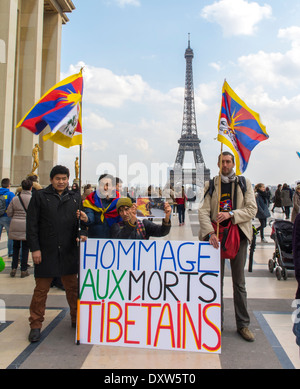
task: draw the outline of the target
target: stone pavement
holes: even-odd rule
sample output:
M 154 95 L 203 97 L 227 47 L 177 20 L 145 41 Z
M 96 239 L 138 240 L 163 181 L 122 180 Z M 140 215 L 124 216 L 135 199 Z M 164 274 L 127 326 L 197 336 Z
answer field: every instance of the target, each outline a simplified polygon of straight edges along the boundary
M 268 262 L 274 251 L 274 243 L 270 238 L 271 227 L 267 226 L 265 235 L 270 242 L 262 244 L 258 237 L 254 260 L 253 271 L 248 273 L 248 263 L 245 270 L 247 281 L 248 305 L 251 318 L 251 328 L 257 340 L 252 343 L 245 342 L 236 332 L 233 308 L 230 264 L 226 263 L 225 283 L 224 287 L 225 321 L 222 337 L 222 352 L 218 355 L 185 352 L 84 345 L 75 345 L 75 330 L 71 328 L 68 307 L 64 292 L 56 288 L 51 288 L 47 302 L 46 317 L 44 322 L 41 341 L 31 345 L 27 339 L 29 331 L 28 318 L 28 310 L 34 286 L 33 267 L 29 268 L 30 276 L 21 280 L 19 269 L 15 278 L 9 276 L 11 260 L 7 255 L 5 231 L 0 242 L 0 254 L 6 262 L 6 268 L 0 275 L 0 321 L 6 321 L 0 325 L 0 369 L 7 369 L 153 369 L 300 369 L 299 349 L 292 331 L 292 322 L 291 315 L 294 309 L 292 305 L 296 290 L 296 282 L 293 271 L 289 271 L 287 280 L 278 281 L 274 273 L 268 271 Z M 186 211 L 186 224 L 179 227 L 177 216 L 172 216 L 172 229 L 168 239 L 173 240 L 197 240 L 198 229 L 197 210 Z M 1 310 L 1 305 L 7 308 Z

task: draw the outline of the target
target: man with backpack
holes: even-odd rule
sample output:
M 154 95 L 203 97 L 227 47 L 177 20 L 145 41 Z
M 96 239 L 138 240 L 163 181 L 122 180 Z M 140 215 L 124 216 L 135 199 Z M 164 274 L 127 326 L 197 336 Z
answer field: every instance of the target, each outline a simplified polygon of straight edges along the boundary
M 11 219 L 7 214 L 6 211 L 11 201 L 15 195 L 9 190 L 10 186 L 10 179 L 8 178 L 3 178 L 1 182 L 0 195 L 0 238 L 1 240 L 2 230 L 4 226 L 8 236 Z M 11 257 L 13 256 L 13 241 L 10 239 L 8 239 L 8 256 Z
M 252 219 L 256 216 L 257 208 L 254 192 L 250 181 L 242 177 L 236 177 L 234 170 L 235 165 L 234 156 L 228 152 L 224 152 L 219 156 L 218 165 L 221 175 L 221 194 L 219 203 L 219 175 L 206 184 L 204 190 L 205 195 L 202 207 L 199 208 L 199 212 L 200 231 L 199 236 L 200 240 L 208 240 L 211 245 L 217 249 L 219 244 L 217 233 L 212 223 L 220 224 L 220 228 L 231 221 L 233 225 L 238 226 L 240 244 L 236 256 L 230 260 L 234 295 L 233 293 L 237 331 L 246 341 L 254 341 L 254 335 L 249 329 L 250 319 L 247 308 L 247 296 L 244 271 L 247 255 L 247 245 L 252 239 L 253 234 L 252 229 Z M 222 315 L 222 328 L 224 319 L 223 292 L 224 270 L 225 259 L 221 259 L 221 281 Z

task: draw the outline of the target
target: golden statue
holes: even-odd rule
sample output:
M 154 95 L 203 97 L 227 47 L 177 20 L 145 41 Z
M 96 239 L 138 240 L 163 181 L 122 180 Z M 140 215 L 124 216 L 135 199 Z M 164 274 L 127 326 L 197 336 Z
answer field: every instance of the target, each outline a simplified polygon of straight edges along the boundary
M 39 145 L 37 144 L 35 144 L 35 146 L 32 151 L 33 162 L 32 171 L 30 174 L 31 175 L 38 175 L 35 173 L 34 172 L 38 169 L 39 165 L 39 152 L 41 149 Z
M 74 179 L 79 180 L 79 157 L 76 157 L 75 164 L 75 176 L 76 178 Z

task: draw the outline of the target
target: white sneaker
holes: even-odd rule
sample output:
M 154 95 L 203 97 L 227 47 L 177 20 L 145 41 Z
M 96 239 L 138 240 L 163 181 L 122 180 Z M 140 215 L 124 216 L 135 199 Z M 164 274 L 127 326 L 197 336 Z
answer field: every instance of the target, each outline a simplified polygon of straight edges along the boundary
M 270 243 L 264 238 L 262 238 L 261 241 L 263 243 Z

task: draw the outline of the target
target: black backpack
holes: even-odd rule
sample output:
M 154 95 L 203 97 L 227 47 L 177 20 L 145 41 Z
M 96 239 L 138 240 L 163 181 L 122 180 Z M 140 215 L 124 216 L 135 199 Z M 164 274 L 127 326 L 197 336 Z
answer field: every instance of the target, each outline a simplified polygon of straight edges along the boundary
M 6 201 L 3 195 L 0 195 L 0 217 L 4 215 L 6 212 Z

